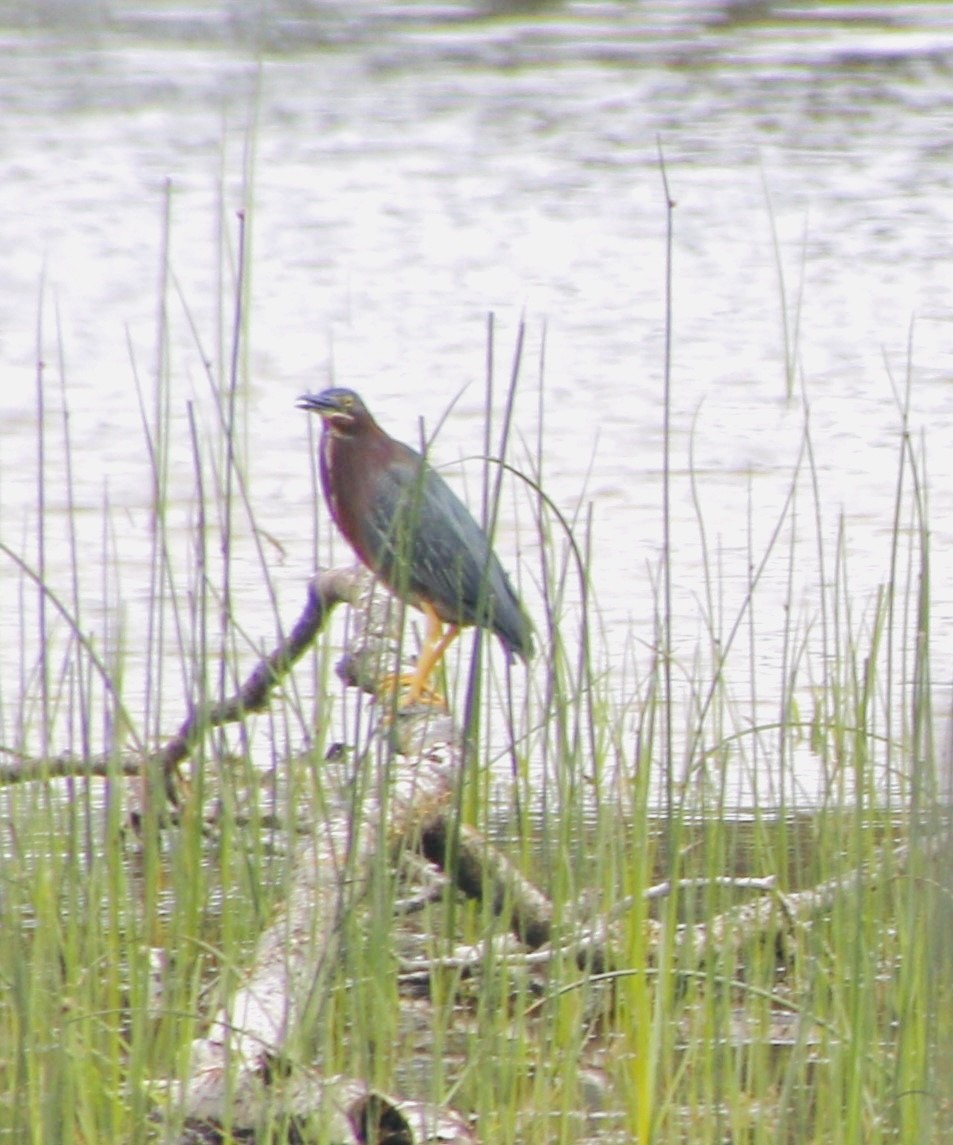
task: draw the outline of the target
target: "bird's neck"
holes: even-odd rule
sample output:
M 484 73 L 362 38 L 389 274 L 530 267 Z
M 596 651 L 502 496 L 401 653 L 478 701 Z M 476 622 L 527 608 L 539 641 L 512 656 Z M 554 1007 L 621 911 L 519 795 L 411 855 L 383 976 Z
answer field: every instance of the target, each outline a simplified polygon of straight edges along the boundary
M 364 491 L 373 491 L 375 476 L 392 462 L 393 441 L 384 433 L 366 433 L 359 436 L 348 436 L 326 432 L 322 436 L 320 446 L 320 473 L 323 490 L 332 516 L 337 527 L 365 563 L 373 565 L 373 554 L 366 550 L 362 543 L 365 523 L 362 518 L 370 507 Z
M 352 470 L 356 452 L 351 440 L 327 429 L 322 435 L 320 445 L 320 473 L 323 490 L 331 513 L 339 529 L 346 532 L 342 519 L 342 511 L 341 492 L 346 488 L 353 475 Z

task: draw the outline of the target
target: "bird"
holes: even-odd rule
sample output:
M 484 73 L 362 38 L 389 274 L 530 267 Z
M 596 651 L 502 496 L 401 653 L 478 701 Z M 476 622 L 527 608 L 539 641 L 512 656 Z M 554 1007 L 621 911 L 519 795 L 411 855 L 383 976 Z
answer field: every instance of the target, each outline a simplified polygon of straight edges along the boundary
M 400 682 L 409 684 L 404 706 L 429 701 L 442 704 L 442 698 L 428 688 L 429 679 L 462 627 L 477 625 L 497 635 L 511 662 L 514 654 L 527 664 L 535 652 L 531 621 L 485 534 L 456 493 L 419 452 L 382 430 L 356 391 L 338 386 L 299 397 L 297 408 L 318 414 L 323 421 L 318 458 L 322 490 L 333 520 L 362 563 L 404 602 L 422 611 L 426 619 L 425 635 L 414 673 Z

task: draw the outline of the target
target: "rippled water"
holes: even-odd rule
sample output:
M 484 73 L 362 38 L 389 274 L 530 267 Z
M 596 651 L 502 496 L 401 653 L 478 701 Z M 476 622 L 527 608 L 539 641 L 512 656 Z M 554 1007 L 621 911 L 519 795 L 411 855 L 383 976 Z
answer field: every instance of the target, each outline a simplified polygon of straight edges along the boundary
M 808 408 L 828 564 L 819 568 L 809 477 L 799 478 L 796 533 L 767 565 L 755 604 L 756 645 L 743 638 L 734 671 L 752 719 L 776 711 L 785 622 L 816 629 L 820 581 L 832 578 L 841 515 L 851 597 L 860 617 L 888 573 L 902 421 L 895 394 L 911 372 L 910 431 L 928 460 L 937 680 L 948 680 L 952 586 L 943 555 L 950 548 L 953 186 L 953 4 L 399 4 L 229 3 L 192 11 L 185 3 L 45 3 L 30 13 L 0 2 L 0 249 L 4 250 L 0 313 L 0 536 L 33 560 L 37 527 L 36 378 L 40 354 L 48 425 L 48 581 L 68 598 L 61 421 L 64 394 L 69 410 L 86 629 L 122 624 L 129 695 L 141 695 L 151 490 L 135 378 L 149 395 L 156 370 L 165 200 L 170 211 L 169 404 L 172 434 L 169 516 L 184 551 L 194 508 L 186 402 L 204 427 L 215 421 L 202 359 L 226 368 L 239 208 L 248 209 L 251 273 L 244 442 L 254 514 L 284 551 L 273 567 L 283 620 L 293 619 L 314 560 L 307 420 L 293 408 L 296 394 L 334 380 L 358 388 L 393 433 L 417 441 L 423 415 L 430 430 L 463 389 L 434 446 L 439 459 L 452 463 L 480 452 L 488 312 L 495 315 L 498 385 L 506 378 L 521 315 L 528 326 L 513 461 L 535 451 L 544 329 L 544 485 L 566 514 L 593 506 L 593 588 L 607 644 L 600 656 L 622 693 L 650 660 L 661 537 L 666 225 L 659 148 L 673 195 L 673 546 L 677 649 L 687 663 L 707 638 L 702 513 L 724 636 L 732 625 L 791 488 Z M 37 651 L 21 634 L 21 613 L 35 631 L 16 568 L 1 565 L 4 739 L 12 742 Z M 269 647 L 275 628 L 251 540 L 236 542 L 236 612 L 251 640 Z M 522 563 L 532 612 L 535 532 L 526 500 L 506 500 L 499 549 L 509 567 Z M 120 555 L 124 608 L 99 571 L 104 545 Z M 181 705 L 168 687 L 160 721 L 175 727 Z M 345 557 L 323 522 L 320 560 Z M 103 540 L 102 505 L 107 503 L 120 535 Z M 475 502 L 480 465 L 463 466 Z M 797 397 L 785 398 L 790 364 Z

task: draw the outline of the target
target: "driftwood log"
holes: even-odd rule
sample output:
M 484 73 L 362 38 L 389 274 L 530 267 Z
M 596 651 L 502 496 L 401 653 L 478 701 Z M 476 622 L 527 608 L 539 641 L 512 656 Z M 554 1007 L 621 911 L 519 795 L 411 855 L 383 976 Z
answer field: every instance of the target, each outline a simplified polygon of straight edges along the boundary
M 474 1142 L 466 1120 L 453 1112 L 371 1091 L 360 1079 L 322 1076 L 318 1071 L 288 1064 L 302 1057 L 294 1051 L 310 1042 L 320 1019 L 326 981 L 339 957 L 343 916 L 359 904 L 382 839 L 397 850 L 426 834 L 429 824 L 445 816 L 456 770 L 462 761 L 462 746 L 447 715 L 428 709 L 415 710 L 384 721 L 403 749 L 389 765 L 385 791 L 367 791 L 358 808 L 347 806 L 320 821 L 299 841 L 293 859 L 294 881 L 287 899 L 260 938 L 244 982 L 214 1017 L 205 1037 L 193 1043 L 189 1073 L 176 1096 L 192 1138 L 213 1139 L 214 1126 L 227 1124 L 233 1133 L 261 1125 L 264 1116 L 289 1123 L 318 1121 L 333 1142 Z M 377 694 L 395 662 L 401 608 L 360 570 L 336 570 L 319 574 L 311 586 L 308 605 L 288 641 L 257 667 L 236 699 L 186 723 L 158 760 L 163 767 L 175 767 L 190 743 L 208 727 L 264 705 L 270 691 L 310 643 L 335 603 L 347 601 L 355 606 L 354 638 L 339 673 Z M 389 708 L 381 691 L 384 714 Z

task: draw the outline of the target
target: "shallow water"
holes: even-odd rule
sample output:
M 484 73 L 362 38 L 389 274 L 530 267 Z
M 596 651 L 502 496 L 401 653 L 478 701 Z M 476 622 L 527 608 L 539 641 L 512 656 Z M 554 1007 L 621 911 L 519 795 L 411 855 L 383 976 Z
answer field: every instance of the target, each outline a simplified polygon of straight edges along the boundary
M 819 585 L 844 577 L 858 626 L 889 576 L 903 422 L 896 394 L 911 374 L 909 434 L 926 459 L 932 551 L 934 679 L 948 681 L 952 584 L 942 556 L 950 546 L 949 378 L 953 372 L 949 262 L 953 230 L 953 5 L 721 4 L 270 4 L 239 0 L 205 8 L 144 2 L 0 5 L 0 241 L 5 275 L 0 297 L 0 538 L 37 561 L 37 359 L 46 409 L 46 580 L 71 599 L 61 411 L 68 406 L 83 629 L 123 662 L 127 700 L 157 730 L 175 730 L 183 710 L 180 664 L 171 633 L 164 679 L 146 678 L 151 486 L 136 379 L 150 411 L 155 376 L 166 376 L 170 425 L 168 514 L 172 560 L 187 586 L 196 508 L 187 407 L 209 436 L 216 416 L 203 365 L 228 373 L 239 209 L 248 217 L 250 278 L 241 447 L 284 624 L 294 619 L 315 557 L 308 421 L 293 408 L 296 394 L 334 381 L 358 388 L 389 431 L 414 442 L 457 400 L 433 448 L 446 464 L 481 452 L 488 313 L 495 315 L 497 389 L 504 386 L 521 316 L 527 331 L 511 460 L 528 468 L 543 411 L 543 481 L 566 515 L 592 507 L 592 586 L 606 645 L 597 654 L 621 700 L 651 659 L 661 542 L 666 219 L 659 148 L 673 197 L 672 417 L 674 643 L 688 674 L 697 648 L 726 640 L 794 484 L 798 501 L 757 587 L 752 634 L 742 625 L 728 669 L 740 727 L 777 718 L 781 677 L 793 667 L 782 636 L 793 621 L 796 644 L 819 639 Z M 34 598 L 8 560 L 0 566 L 3 742 L 30 738 L 39 649 Z M 234 611 L 253 649 L 271 646 L 276 627 L 251 534 L 237 513 L 233 554 Z M 533 509 L 515 482 L 505 495 L 498 546 L 540 616 Z M 810 476 L 793 476 L 809 417 L 826 561 L 820 565 Z M 160 346 L 159 295 L 167 195 L 169 220 L 168 340 Z M 825 663 L 816 648 L 798 667 L 804 716 Z M 807 800 L 821 779 L 807 751 L 791 784 Z M 347 559 L 320 510 L 320 561 Z M 462 465 L 471 502 L 479 503 L 480 465 Z M 738 771 L 738 801 L 750 799 L 751 776 Z M 834 561 L 842 517 L 846 575 Z

